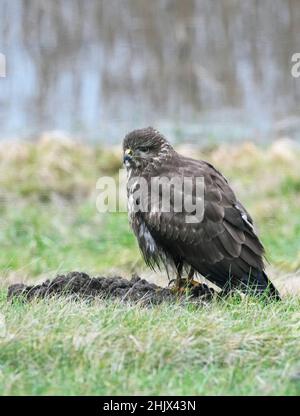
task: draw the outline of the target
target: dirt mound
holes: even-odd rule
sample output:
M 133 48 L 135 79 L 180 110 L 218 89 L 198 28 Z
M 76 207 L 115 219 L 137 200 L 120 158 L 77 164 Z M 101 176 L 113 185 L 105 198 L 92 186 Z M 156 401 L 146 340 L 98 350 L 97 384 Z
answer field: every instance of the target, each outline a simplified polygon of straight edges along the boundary
M 104 297 L 105 298 L 118 298 L 124 301 L 138 302 L 144 304 L 159 304 L 165 301 L 173 301 L 179 298 L 170 288 L 162 288 L 135 275 L 129 280 L 123 278 L 118 276 L 112 277 L 91 277 L 85 273 L 77 272 L 71 272 L 66 275 L 57 275 L 52 281 L 48 280 L 41 284 L 32 286 L 27 286 L 23 284 L 14 284 L 8 288 L 8 299 L 11 300 L 17 297 L 22 298 L 28 301 L 37 298 L 44 298 L 54 296 L 64 296 L 73 295 L 88 298 Z M 205 284 L 200 284 L 189 289 L 188 297 L 186 294 L 182 295 L 182 300 L 190 300 L 197 301 L 210 300 L 214 295 L 214 291 Z

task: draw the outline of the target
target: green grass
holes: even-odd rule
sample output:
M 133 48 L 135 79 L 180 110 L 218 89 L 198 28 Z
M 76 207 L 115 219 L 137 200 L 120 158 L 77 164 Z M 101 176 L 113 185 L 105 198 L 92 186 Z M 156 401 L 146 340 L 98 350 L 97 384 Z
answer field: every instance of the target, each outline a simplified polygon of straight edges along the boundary
M 143 264 L 135 239 L 129 225 L 126 213 L 99 214 L 93 200 L 85 202 L 57 205 L 52 203 L 46 204 L 38 202 L 24 201 L 15 207 L 11 204 L 3 205 L 0 210 L 1 220 L 0 249 L 0 269 L 6 274 L 16 271 L 21 272 L 27 276 L 34 277 L 46 272 L 65 271 L 79 269 L 93 273 L 104 272 L 110 269 L 134 271 L 136 267 L 141 268 Z M 279 267 L 284 271 L 292 271 L 297 269 L 300 263 L 299 248 L 300 224 L 299 208 L 297 204 L 286 199 L 284 204 L 268 212 L 267 216 L 262 212 L 259 224 L 260 235 L 265 246 L 268 260 L 275 266 Z M 253 210 L 256 206 L 249 201 L 248 206 L 254 205 Z
M 0 394 L 200 394 L 287 395 L 300 394 L 300 342 L 299 297 L 287 297 L 280 303 L 266 305 L 251 298 L 232 298 L 225 302 L 218 302 L 199 308 L 193 306 L 165 305 L 147 308 L 102 300 L 91 303 L 61 299 L 35 301 L 29 304 L 6 302 L 7 281 L 29 281 L 54 277 L 56 273 L 79 270 L 95 275 L 117 271 L 125 276 L 135 271 L 142 272 L 145 268 L 134 237 L 129 227 L 126 213 L 101 214 L 96 211 L 95 183 L 99 175 L 115 175 L 119 164 L 118 155 L 69 143 L 63 144 L 47 141 L 0 148 L 0 268 L 3 279 L 0 294 L 0 377 Z M 242 201 L 254 217 L 272 267 L 280 277 L 288 272 L 296 272 L 300 266 L 299 242 L 300 238 L 300 172 L 298 168 L 299 155 L 295 153 L 295 159 L 277 159 L 270 150 L 244 146 L 230 150 L 213 149 L 204 157 L 213 163 L 227 176 Z
M 0 338 L 0 394 L 64 395 L 85 394 L 100 395 L 120 394 L 237 395 L 300 395 L 300 346 L 299 299 L 287 299 L 282 303 L 265 305 L 253 299 L 231 299 L 225 302 L 216 302 L 200 308 L 175 305 L 163 305 L 150 308 L 100 301 L 91 303 L 58 299 L 22 304 L 8 304 L 3 293 L 1 303 L 1 311 L 6 321 L 6 334 Z
M 139 255 L 135 240 L 130 230 L 126 213 L 104 214 L 98 213 L 92 201 L 85 203 L 59 206 L 52 204 L 30 203 L 20 204 L 16 210 L 12 205 L 2 206 L 1 214 L 2 218 L 2 224 L 0 238 L 1 249 L 0 254 L 0 269 L 6 273 L 20 271 L 31 277 L 37 276 L 45 272 L 65 271 L 78 269 L 96 273 L 104 271 L 110 268 L 130 268 L 135 262 Z

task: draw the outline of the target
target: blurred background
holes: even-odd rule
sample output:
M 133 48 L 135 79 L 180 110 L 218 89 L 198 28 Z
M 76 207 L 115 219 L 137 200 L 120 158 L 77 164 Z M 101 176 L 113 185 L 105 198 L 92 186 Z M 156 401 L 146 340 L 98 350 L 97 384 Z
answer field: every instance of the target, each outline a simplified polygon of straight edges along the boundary
M 153 125 L 172 135 L 173 139 L 198 142 L 251 139 L 256 140 L 269 140 L 286 134 L 300 138 L 300 81 L 291 76 L 291 56 L 300 50 L 300 5 L 298 0 L 213 0 L 109 0 L 0 0 L 0 51 L 7 56 L 7 77 L 0 83 L 0 137 L 20 135 L 28 137 L 42 130 L 60 129 L 92 140 L 118 143 L 126 131 L 140 126 Z
M 0 395 L 148 394 L 187 395 L 300 395 L 300 312 L 300 77 L 292 77 L 293 55 L 300 52 L 300 0 L 0 0 Z M 144 263 L 128 221 L 127 212 L 98 212 L 96 203 L 100 193 L 95 184 L 102 177 L 113 177 L 117 183 L 122 165 L 122 139 L 130 130 L 151 125 L 159 129 L 182 154 L 210 162 L 223 173 L 255 221 L 256 230 L 266 249 L 266 272 L 285 300 L 276 305 L 235 298 L 199 308 L 195 305 L 161 305 L 156 308 L 144 308 L 119 302 L 83 302 L 55 299 L 25 303 L 21 301 L 7 302 L 8 285 L 15 283 L 38 284 L 72 271 L 85 272 L 91 276 L 121 276 L 129 279 L 134 273 L 161 286 L 169 284 L 164 270 L 154 273 Z M 6 59 L 6 76 L 2 77 L 4 55 Z
M 78 269 L 94 274 L 118 273 L 128 276 L 135 271 L 157 282 L 157 276 L 146 270 L 128 223 L 127 213 L 101 214 L 96 209 L 96 181 L 103 175 L 117 177 L 122 158 L 120 145 L 125 134 L 132 129 L 152 125 L 162 131 L 181 153 L 210 161 L 223 172 L 256 221 L 259 233 L 266 248 L 269 275 L 280 287 L 293 293 L 300 288 L 300 168 L 300 79 L 292 76 L 292 55 L 300 51 L 300 2 L 296 0 L 152 0 L 0 0 L 0 52 L 6 56 L 6 77 L 0 78 L 0 268 L 4 281 L 23 281 L 53 276 L 57 273 Z

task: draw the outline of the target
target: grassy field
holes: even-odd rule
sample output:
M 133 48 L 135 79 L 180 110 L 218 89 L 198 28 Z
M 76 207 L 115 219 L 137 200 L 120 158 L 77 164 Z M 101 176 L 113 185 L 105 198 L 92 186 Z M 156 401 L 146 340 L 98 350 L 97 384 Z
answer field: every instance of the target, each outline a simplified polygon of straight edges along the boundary
M 300 296 L 300 242 L 300 174 L 298 166 L 300 151 L 288 142 L 279 142 L 263 149 L 250 143 L 228 148 L 223 146 L 209 149 L 181 148 L 185 152 L 209 160 L 225 174 L 255 219 L 267 252 L 269 274 L 285 297 L 281 303 L 265 305 L 254 299 L 236 297 L 198 308 L 194 306 L 166 305 L 149 308 L 103 300 L 90 303 L 65 299 L 42 300 L 27 304 L 6 302 L 7 284 L 14 282 L 32 282 L 54 277 L 57 272 L 80 270 L 95 275 L 117 272 L 129 277 L 134 271 L 154 281 L 156 276 L 146 271 L 134 238 L 128 226 L 126 213 L 101 214 L 96 211 L 96 182 L 100 175 L 116 175 L 121 162 L 118 149 L 107 150 L 46 136 L 34 143 L 0 144 L 1 234 L 0 268 L 2 277 L 0 304 L 0 394 L 300 394 Z
M 174 305 L 164 305 L 150 309 L 103 301 L 99 301 L 91 304 L 64 300 L 39 301 L 28 305 L 17 304 L 13 306 L 7 304 L 3 291 L 1 304 L 7 323 L 7 333 L 1 343 L 0 354 L 1 369 L 0 382 L 2 394 L 106 394 L 211 394 L 215 395 L 240 394 L 300 394 L 299 300 L 289 299 L 280 304 L 266 306 L 256 301 L 232 299 L 224 303 L 218 302 L 199 309 Z

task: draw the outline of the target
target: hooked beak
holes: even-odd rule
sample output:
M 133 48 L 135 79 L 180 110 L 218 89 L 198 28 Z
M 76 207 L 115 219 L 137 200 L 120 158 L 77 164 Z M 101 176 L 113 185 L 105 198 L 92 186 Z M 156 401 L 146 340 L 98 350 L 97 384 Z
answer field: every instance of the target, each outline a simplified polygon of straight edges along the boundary
M 132 160 L 133 153 L 131 149 L 126 149 L 124 153 L 124 156 L 123 161 L 125 165 L 129 164 Z

